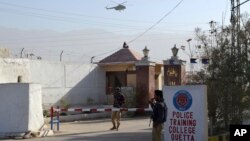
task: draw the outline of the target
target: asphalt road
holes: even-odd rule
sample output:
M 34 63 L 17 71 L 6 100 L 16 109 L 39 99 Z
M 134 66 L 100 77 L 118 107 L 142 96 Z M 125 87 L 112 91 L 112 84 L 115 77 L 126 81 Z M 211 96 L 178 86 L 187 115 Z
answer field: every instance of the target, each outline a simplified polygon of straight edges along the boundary
M 96 141 L 151 141 L 151 128 L 153 127 L 149 127 L 149 118 L 132 118 L 122 119 L 121 124 L 119 131 L 114 131 L 108 130 L 111 128 L 112 124 L 110 119 L 95 120 L 85 121 L 79 121 L 67 123 L 62 123 L 60 126 L 60 131 L 55 133 L 52 137 L 36 138 L 28 139 L 26 140 L 43 141 Z

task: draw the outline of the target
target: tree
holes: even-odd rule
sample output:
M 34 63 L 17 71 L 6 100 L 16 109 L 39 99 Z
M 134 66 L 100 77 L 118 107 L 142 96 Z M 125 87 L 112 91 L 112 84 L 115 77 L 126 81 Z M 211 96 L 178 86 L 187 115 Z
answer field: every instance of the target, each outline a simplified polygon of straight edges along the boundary
M 250 19 L 246 19 L 241 28 L 240 31 L 237 31 L 236 38 L 236 43 L 232 45 L 232 30 L 230 26 L 229 26 L 214 34 L 214 38 L 209 38 L 201 29 L 197 28 L 196 31 L 197 40 L 199 40 L 203 47 L 203 51 L 205 56 L 209 57 L 211 62 L 206 68 L 205 66 L 206 71 L 205 82 L 208 88 L 208 103 L 209 117 L 213 125 L 218 129 L 223 129 L 227 131 L 229 124 L 241 124 L 244 118 L 246 112 L 244 111 L 250 110 L 249 106 L 250 94 L 250 57 L 249 55 L 250 51 L 249 46 L 250 48 Z M 215 40 L 214 42 L 210 40 Z

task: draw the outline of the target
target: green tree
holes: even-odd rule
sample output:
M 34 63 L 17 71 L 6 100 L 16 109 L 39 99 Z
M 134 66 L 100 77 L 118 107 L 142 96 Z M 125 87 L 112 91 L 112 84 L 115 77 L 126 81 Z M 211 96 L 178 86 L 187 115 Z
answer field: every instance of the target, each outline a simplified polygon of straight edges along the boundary
M 216 129 L 223 130 L 221 129 L 227 130 L 230 124 L 241 124 L 246 114 L 249 109 L 250 91 L 250 55 L 249 57 L 250 49 L 250 20 L 246 18 L 244 23 L 243 21 L 243 25 L 237 33 L 235 38 L 236 40 L 235 44 L 232 43 L 232 30 L 230 26 L 223 29 L 215 34 L 211 35 L 215 37 L 212 39 L 198 28 L 195 30 L 197 38 L 203 46 L 203 55 L 210 58 L 210 63 L 205 69 L 206 72 L 205 81 L 208 87 L 208 113 L 210 120 Z

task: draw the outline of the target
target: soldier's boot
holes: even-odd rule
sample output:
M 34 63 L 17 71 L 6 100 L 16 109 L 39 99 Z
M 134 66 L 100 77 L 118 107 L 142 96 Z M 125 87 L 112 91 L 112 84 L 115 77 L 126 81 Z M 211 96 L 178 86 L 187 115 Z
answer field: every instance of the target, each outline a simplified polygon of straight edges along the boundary
M 116 129 L 118 132 L 118 129 L 120 125 L 120 123 L 117 123 L 117 127 Z
M 116 128 L 115 124 L 114 123 L 112 128 L 109 129 L 112 130 L 116 129 Z

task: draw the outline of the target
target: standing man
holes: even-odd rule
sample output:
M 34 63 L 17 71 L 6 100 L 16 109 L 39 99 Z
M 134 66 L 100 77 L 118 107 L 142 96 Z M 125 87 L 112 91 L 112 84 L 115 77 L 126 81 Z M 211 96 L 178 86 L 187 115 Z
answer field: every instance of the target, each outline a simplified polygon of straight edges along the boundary
M 115 88 L 114 96 L 114 100 L 113 107 L 116 108 L 122 108 L 125 103 L 125 99 L 123 94 L 121 93 L 121 89 L 118 87 Z M 116 129 L 118 131 L 119 126 L 120 126 L 121 113 L 120 109 L 119 111 L 112 111 L 111 118 L 113 126 L 110 130 L 112 130 Z
M 153 121 L 152 138 L 153 141 L 162 141 L 162 137 L 161 133 L 164 126 L 164 122 L 166 121 L 167 117 L 167 107 L 164 101 L 163 94 L 161 90 L 155 90 L 154 98 L 152 98 L 149 102 L 153 110 L 153 112 L 151 116 L 151 120 Z

